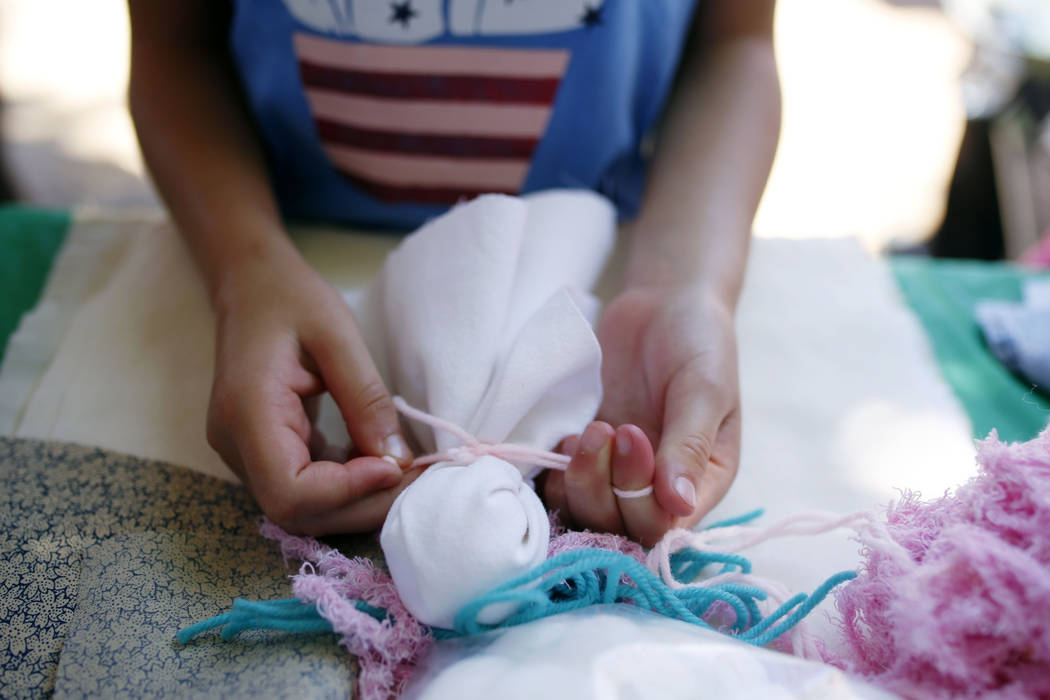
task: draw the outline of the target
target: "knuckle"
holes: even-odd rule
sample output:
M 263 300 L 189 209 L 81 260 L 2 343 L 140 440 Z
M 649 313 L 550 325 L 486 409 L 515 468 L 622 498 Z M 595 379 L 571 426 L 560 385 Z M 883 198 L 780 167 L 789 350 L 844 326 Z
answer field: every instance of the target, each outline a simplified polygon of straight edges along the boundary
M 212 394 L 207 411 L 206 422 L 206 438 L 209 445 L 221 454 L 227 449 L 229 441 L 229 427 L 231 423 L 231 403 L 226 393 L 216 389 Z
M 609 478 L 608 474 L 602 473 L 593 462 L 586 459 L 574 459 L 564 473 L 564 484 L 569 492 L 574 492 L 584 491 L 589 492 L 596 492 L 603 486 L 608 487 Z
M 687 435 L 680 439 L 678 446 L 679 450 L 687 460 L 696 465 L 705 466 L 712 453 L 713 447 L 713 443 L 712 439 L 705 435 L 700 433 Z
M 206 438 L 209 445 L 214 449 L 219 450 L 219 444 L 222 440 L 222 430 L 219 421 L 213 408 L 209 405 L 206 421 Z
M 267 496 L 256 497 L 260 507 L 269 519 L 290 534 L 306 534 L 301 521 L 304 510 L 301 504 L 294 499 Z
M 235 424 L 243 406 L 242 398 L 246 392 L 234 382 L 227 379 L 217 378 L 212 386 L 207 413 L 207 418 L 209 425 L 222 426 L 231 426 Z
M 662 517 L 639 524 L 628 524 L 627 530 L 627 534 L 645 547 L 650 548 L 656 545 L 673 526 L 674 522 L 671 516 L 664 514 Z
M 368 422 L 391 414 L 394 410 L 393 402 L 381 381 L 375 379 L 362 384 L 356 391 L 354 401 L 360 420 Z
M 209 401 L 208 418 L 209 424 L 213 423 L 220 424 L 229 422 L 235 403 L 236 392 L 227 380 L 217 378 L 213 384 Z
M 214 450 L 222 454 L 225 449 L 226 445 L 225 431 L 221 427 L 216 424 L 209 418 L 206 428 L 206 440 L 209 446 Z

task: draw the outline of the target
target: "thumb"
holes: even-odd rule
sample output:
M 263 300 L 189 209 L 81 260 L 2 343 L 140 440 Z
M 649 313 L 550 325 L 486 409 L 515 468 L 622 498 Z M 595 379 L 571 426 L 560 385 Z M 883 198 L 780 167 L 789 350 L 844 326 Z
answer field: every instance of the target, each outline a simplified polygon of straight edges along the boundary
M 313 358 L 346 423 L 348 431 L 356 447 L 363 455 L 379 457 L 395 462 L 403 469 L 411 465 L 412 457 L 410 449 L 402 434 L 396 409 L 355 323 L 351 322 L 338 331 L 327 333 L 310 343 L 304 343 L 304 348 Z
M 679 384 L 669 387 L 665 403 L 664 422 L 657 454 L 654 490 L 661 506 L 674 515 L 685 518 L 704 513 L 718 502 L 725 493 L 721 488 L 710 490 L 707 478 L 720 427 L 728 411 L 728 407 L 716 394 L 683 387 Z

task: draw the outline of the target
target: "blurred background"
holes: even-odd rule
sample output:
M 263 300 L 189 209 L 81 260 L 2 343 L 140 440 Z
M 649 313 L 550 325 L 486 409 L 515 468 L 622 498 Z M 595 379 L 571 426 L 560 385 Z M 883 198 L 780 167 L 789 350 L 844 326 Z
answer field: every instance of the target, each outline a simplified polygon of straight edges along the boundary
M 1050 226 L 1050 4 L 1045 0 L 780 0 L 775 29 L 784 96 L 783 129 L 776 163 L 756 221 L 756 234 L 771 237 L 857 236 L 871 251 L 904 250 L 951 257 L 1014 258 L 1034 246 Z M 47 206 L 157 207 L 157 199 L 146 177 L 125 104 L 129 41 L 124 0 L 0 0 L 0 88 L 6 196 Z

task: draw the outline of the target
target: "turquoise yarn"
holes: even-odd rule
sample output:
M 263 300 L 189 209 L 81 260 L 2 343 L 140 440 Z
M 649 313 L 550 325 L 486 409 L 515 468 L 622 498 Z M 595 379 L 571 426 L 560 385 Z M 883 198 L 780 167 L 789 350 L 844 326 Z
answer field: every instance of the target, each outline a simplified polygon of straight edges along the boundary
M 756 602 L 767 599 L 766 593 L 758 588 L 734 583 L 724 583 L 713 586 L 671 589 L 657 575 L 629 555 L 598 549 L 582 549 L 562 553 L 548 560 L 535 569 L 484 594 L 463 606 L 454 620 L 455 633 L 464 637 L 495 629 L 514 626 L 583 607 L 628 601 L 659 614 L 710 629 L 702 617 L 714 603 L 719 601 L 733 608 L 736 619 L 730 630 L 741 640 L 762 646 L 789 630 L 822 601 L 835 586 L 856 576 L 852 571 L 842 572 L 830 578 L 810 595 L 798 594 L 763 619 Z M 739 565 L 742 571 L 750 571 L 750 562 L 727 559 L 727 555 L 687 550 L 688 569 L 699 571 L 711 564 L 723 564 L 723 570 Z M 514 604 L 517 611 L 497 625 L 485 624 L 478 619 L 482 611 L 493 604 Z M 687 583 L 693 579 L 680 578 L 680 582 Z
M 708 530 L 744 524 L 756 520 L 764 514 L 764 508 L 759 508 L 752 511 L 716 522 L 704 528 L 704 530 Z
M 222 627 L 221 637 L 226 640 L 231 640 L 241 632 L 248 630 L 265 629 L 291 633 L 332 632 L 333 628 L 329 622 L 320 616 L 315 605 L 304 603 L 295 598 L 270 601 L 250 601 L 242 599 L 236 599 L 231 611 L 191 625 L 179 631 L 175 638 L 182 644 L 187 644 L 191 640 L 209 630 Z M 365 611 L 372 615 L 372 610 L 376 610 L 385 617 L 381 610 L 373 608 Z M 362 610 L 363 603 L 359 601 L 355 606 Z
M 829 578 L 810 595 L 797 594 L 764 618 L 757 604 L 768 596 L 762 589 L 737 583 L 723 583 L 712 586 L 673 589 L 632 556 L 603 549 L 580 549 L 560 553 L 530 571 L 483 594 L 463 606 L 455 617 L 453 630 L 435 628 L 431 630 L 437 639 L 470 636 L 491 630 L 523 624 L 565 612 L 600 604 L 630 603 L 656 613 L 709 629 L 714 629 L 701 618 L 719 601 L 733 609 L 736 619 L 730 629 L 735 638 L 762 647 L 783 635 L 813 610 L 838 585 L 857 576 L 853 571 L 843 571 Z M 316 607 L 293 598 L 273 601 L 236 600 L 231 611 L 180 630 L 176 636 L 182 645 L 206 631 L 222 627 L 221 638 L 228 640 L 247 630 L 266 629 L 290 633 L 333 632 L 332 625 L 319 614 Z M 707 567 L 718 565 L 720 574 L 734 570 L 747 574 L 752 570 L 750 561 L 741 555 L 682 549 L 670 557 L 672 574 L 680 583 L 692 583 Z M 490 605 L 511 603 L 516 612 L 498 624 L 485 624 L 478 617 Z M 762 509 L 714 524 L 707 529 L 743 524 L 762 516 Z M 387 611 L 356 600 L 354 606 L 381 622 L 389 617 Z

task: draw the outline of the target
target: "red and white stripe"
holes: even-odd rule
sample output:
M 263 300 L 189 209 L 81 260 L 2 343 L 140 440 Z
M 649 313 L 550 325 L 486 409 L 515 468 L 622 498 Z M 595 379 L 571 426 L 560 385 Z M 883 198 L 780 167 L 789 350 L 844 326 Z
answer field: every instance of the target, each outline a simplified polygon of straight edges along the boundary
M 320 140 L 335 166 L 363 189 L 385 201 L 432 203 L 449 203 L 484 192 L 518 193 L 525 179 L 533 151 L 546 130 L 557 88 L 569 62 L 569 51 L 553 49 L 505 49 L 441 46 L 394 46 L 343 42 L 300 33 L 293 38 L 300 74 Z

